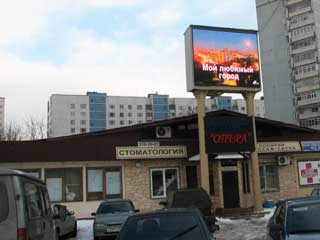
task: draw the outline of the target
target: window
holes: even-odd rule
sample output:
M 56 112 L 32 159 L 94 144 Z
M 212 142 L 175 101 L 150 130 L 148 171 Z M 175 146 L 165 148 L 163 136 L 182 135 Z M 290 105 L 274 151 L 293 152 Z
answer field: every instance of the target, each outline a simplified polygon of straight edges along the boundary
M 130 111 L 128 114 L 128 117 L 132 117 L 132 113 Z
M 9 212 L 9 205 L 8 194 L 6 186 L 4 183 L 0 182 L 0 203 L 1 201 L 0 208 L 0 223 L 5 220 L 7 219 Z
M 70 131 L 70 133 L 75 133 L 75 128 L 71 128 Z
M 120 120 L 120 125 L 124 125 L 124 121 L 122 120 Z
M 80 109 L 86 109 L 87 105 L 85 104 L 80 104 Z
M 45 172 L 47 187 L 51 201 L 56 202 L 78 201 L 82 201 L 82 168 L 67 168 L 65 169 L 46 169 Z
M 73 125 L 75 125 L 75 120 L 70 120 L 70 124 Z
M 86 112 L 81 112 L 81 116 L 85 117 L 86 116 Z
M 141 105 L 137 105 L 137 110 L 142 110 L 143 108 L 143 106 Z
M 26 200 L 26 204 L 28 211 L 28 215 L 29 219 L 36 219 L 41 217 L 44 213 L 42 204 L 41 195 L 38 188 L 37 188 L 35 184 L 29 183 L 24 183 L 24 191 Z
M 82 125 L 86 125 L 86 120 L 80 120 L 80 124 Z
M 73 109 L 75 109 L 75 104 L 70 104 L 70 108 Z
M 312 108 L 312 112 L 318 112 L 318 108 L 316 107 L 317 108 Z
M 142 120 L 138 120 L 138 123 L 141 124 L 144 122 Z
M 99 200 L 113 198 L 121 198 L 122 194 L 122 186 L 121 167 L 117 167 L 113 168 L 87 168 L 87 200 Z
M 124 105 L 120 105 L 119 107 L 120 109 L 124 109 Z
M 113 120 L 109 120 L 109 125 L 112 125 L 110 126 L 115 125 L 115 121 Z
M 260 178 L 261 190 L 265 192 L 272 191 L 278 191 L 279 189 L 279 184 L 278 167 L 275 165 L 261 165 L 259 168 L 260 174 Z
M 120 112 L 119 115 L 120 117 L 124 117 L 124 113 L 122 112 Z
M 109 115 L 109 117 L 115 117 L 115 113 L 114 112 L 110 112 Z
M 109 107 L 110 109 L 114 109 L 116 107 L 112 104 L 110 104 Z
M 140 112 L 138 113 L 137 114 L 138 117 L 143 117 L 143 113 Z
M 86 132 L 86 128 L 81 128 L 80 131 L 81 133 L 85 133 Z
M 71 113 L 70 111 L 70 116 L 75 116 L 75 112 L 73 110 Z
M 178 189 L 179 185 L 178 169 L 176 168 L 167 168 L 165 169 L 152 169 L 150 170 L 151 180 L 151 194 L 152 198 L 162 198 L 167 197 L 167 192 L 171 190 L 175 190 Z
M 129 120 L 128 123 L 130 126 L 132 124 L 132 120 Z
M 128 110 L 132 110 L 132 105 L 128 105 Z

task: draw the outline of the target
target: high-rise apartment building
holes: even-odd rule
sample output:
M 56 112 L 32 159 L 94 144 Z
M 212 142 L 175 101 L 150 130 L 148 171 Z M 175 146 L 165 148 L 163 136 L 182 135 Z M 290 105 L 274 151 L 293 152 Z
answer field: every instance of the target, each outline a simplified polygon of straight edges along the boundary
M 261 57 L 266 117 L 286 122 L 297 123 L 302 126 L 320 129 L 320 89 L 319 62 L 318 58 L 319 54 L 320 0 L 256 0 Z
M 0 98 L 0 129 L 1 131 L 4 127 L 4 123 L 5 107 L 5 98 L 1 97 Z
M 89 92 L 85 95 L 65 95 L 55 94 L 51 96 L 48 105 L 48 137 L 55 137 L 59 136 L 70 135 L 87 132 L 91 132 L 143 123 L 194 114 L 197 112 L 197 104 L 195 98 L 169 98 L 170 95 L 150 94 L 146 97 L 108 96 L 104 93 Z M 229 96 L 221 96 L 219 97 L 206 99 L 206 111 L 211 111 L 224 109 L 237 111 L 246 113 L 246 108 L 238 107 L 238 102 L 245 105 L 245 100 L 234 100 Z M 258 107 L 256 111 L 257 116 L 264 116 L 264 107 Z M 263 103 L 262 100 L 255 100 Z

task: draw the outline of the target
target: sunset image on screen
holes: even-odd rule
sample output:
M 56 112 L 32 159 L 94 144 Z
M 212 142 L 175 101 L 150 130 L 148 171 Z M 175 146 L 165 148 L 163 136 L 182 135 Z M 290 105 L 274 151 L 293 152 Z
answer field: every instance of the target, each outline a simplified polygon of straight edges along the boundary
M 230 32 L 195 29 L 193 31 L 193 47 L 194 69 L 195 84 L 199 86 L 204 85 L 244 87 L 260 87 L 259 61 L 257 43 L 257 37 L 255 33 L 248 33 Z

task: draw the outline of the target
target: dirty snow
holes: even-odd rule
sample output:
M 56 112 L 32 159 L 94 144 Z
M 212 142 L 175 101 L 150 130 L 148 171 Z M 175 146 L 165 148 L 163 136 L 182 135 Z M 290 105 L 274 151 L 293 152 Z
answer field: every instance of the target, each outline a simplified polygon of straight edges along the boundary
M 231 218 L 218 218 L 218 224 L 220 228 L 216 235 L 217 240 L 262 240 L 266 239 L 266 225 L 269 219 L 272 215 L 275 209 L 265 209 L 265 211 L 270 213 L 263 216 L 244 217 L 235 219 Z M 93 220 L 78 220 L 78 233 L 76 238 L 70 238 L 69 240 L 93 240 Z

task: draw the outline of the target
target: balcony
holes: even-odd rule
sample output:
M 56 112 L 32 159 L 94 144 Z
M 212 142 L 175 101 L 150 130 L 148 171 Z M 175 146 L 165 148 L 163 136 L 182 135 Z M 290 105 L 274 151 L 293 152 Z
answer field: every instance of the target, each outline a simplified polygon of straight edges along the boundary
M 290 36 L 290 42 L 295 42 L 305 39 L 312 37 L 314 37 L 315 33 L 314 31 L 311 32 L 306 34 L 302 34 L 297 36 Z
M 300 120 L 305 119 L 311 118 L 320 117 L 320 112 L 307 112 L 305 113 L 299 113 L 299 115 L 298 115 Z
M 314 99 L 309 99 L 298 101 L 297 100 L 297 105 L 298 107 L 310 105 L 320 103 L 320 98 L 312 98 Z
M 295 81 L 296 80 L 299 80 L 312 77 L 317 76 L 318 76 L 318 70 L 313 70 L 315 71 L 306 72 L 308 73 L 302 73 L 294 76 Z
M 288 17 L 291 18 L 298 15 L 308 12 L 310 12 L 312 10 L 311 7 L 312 6 L 308 6 L 303 8 L 302 8 L 288 13 Z
M 298 54 L 300 53 L 309 51 L 317 49 L 316 48 L 316 44 L 314 43 L 308 46 L 305 46 L 300 48 L 294 49 L 291 48 L 291 54 Z
M 317 57 L 313 57 L 313 58 L 308 59 L 296 62 L 292 64 L 292 67 L 297 67 L 310 64 L 315 63 L 317 61 Z
M 290 6 L 297 3 L 305 1 L 303 0 L 287 0 L 287 5 Z
M 311 91 L 315 90 L 320 89 L 320 84 L 314 84 L 316 85 L 308 86 L 300 87 L 296 87 L 295 92 L 296 93 L 302 93 Z
M 289 30 L 291 30 L 297 28 L 302 27 L 306 25 L 313 24 L 315 22 L 313 16 L 310 16 L 307 20 L 298 22 L 298 23 L 293 24 L 289 24 Z

